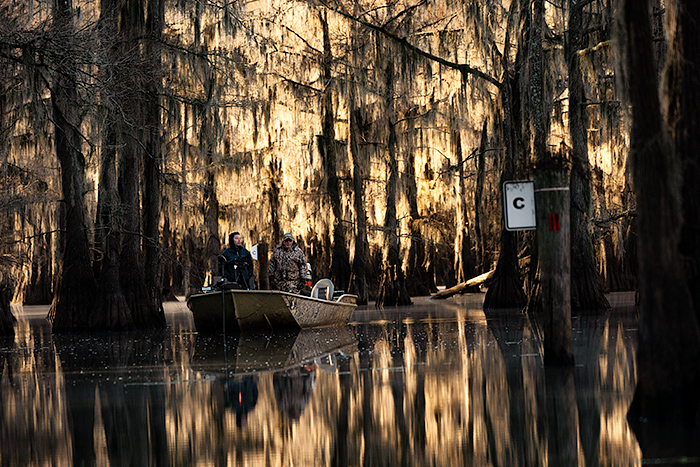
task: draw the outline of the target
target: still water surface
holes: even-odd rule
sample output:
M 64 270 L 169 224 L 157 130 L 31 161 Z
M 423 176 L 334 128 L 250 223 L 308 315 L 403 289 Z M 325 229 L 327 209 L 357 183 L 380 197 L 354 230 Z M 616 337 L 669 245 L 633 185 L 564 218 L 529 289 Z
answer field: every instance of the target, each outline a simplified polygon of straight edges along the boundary
M 45 319 L 47 307 L 15 308 L 18 322 L 14 341 L 0 342 L 0 465 L 159 465 L 323 466 L 369 465 L 443 466 L 640 465 L 642 454 L 625 418 L 635 381 L 636 314 L 632 308 L 618 308 L 605 316 L 574 318 L 575 367 L 569 371 L 543 368 L 541 337 L 537 324 L 518 312 L 483 313 L 479 293 L 433 302 L 415 298 L 412 308 L 358 309 L 348 327 L 277 334 L 234 336 L 198 336 L 184 302 L 165 304 L 169 327 L 163 332 L 98 335 L 52 335 Z

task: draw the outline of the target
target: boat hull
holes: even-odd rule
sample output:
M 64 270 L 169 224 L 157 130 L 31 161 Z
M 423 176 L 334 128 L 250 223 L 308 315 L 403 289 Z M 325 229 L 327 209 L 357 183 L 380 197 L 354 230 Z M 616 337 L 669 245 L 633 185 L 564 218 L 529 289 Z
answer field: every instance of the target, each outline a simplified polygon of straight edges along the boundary
M 280 291 L 260 290 L 235 290 L 229 290 L 203 293 L 190 296 L 187 301 L 188 308 L 192 311 L 196 328 L 200 332 L 234 332 L 238 331 L 292 329 L 342 325 L 348 322 L 356 306 L 356 296 L 347 294 L 334 301 L 324 300 Z

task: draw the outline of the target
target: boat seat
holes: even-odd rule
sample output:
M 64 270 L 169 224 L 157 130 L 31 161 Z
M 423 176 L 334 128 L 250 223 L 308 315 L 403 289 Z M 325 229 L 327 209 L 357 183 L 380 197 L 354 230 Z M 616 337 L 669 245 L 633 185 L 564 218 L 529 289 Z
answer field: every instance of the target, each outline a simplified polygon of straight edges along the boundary
M 327 300 L 332 300 L 334 289 L 333 283 L 330 279 L 324 278 L 316 282 L 311 291 L 311 298 L 319 298 Z M 325 290 L 325 297 L 318 297 L 321 290 Z

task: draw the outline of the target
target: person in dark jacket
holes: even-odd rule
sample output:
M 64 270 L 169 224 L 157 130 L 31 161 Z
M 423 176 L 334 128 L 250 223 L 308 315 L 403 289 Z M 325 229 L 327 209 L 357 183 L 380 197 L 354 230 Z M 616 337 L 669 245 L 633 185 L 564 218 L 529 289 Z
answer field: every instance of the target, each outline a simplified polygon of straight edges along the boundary
M 271 289 L 295 293 L 299 293 L 304 289 L 307 274 L 306 259 L 305 255 L 295 241 L 292 233 L 285 233 L 281 244 L 276 247 L 269 262 L 268 275 Z
M 254 282 L 253 261 L 250 252 L 242 246 L 242 238 L 239 232 L 233 232 L 229 237 L 229 247 L 219 256 L 219 260 L 223 263 L 223 276 L 227 281 L 239 283 L 243 287 L 247 289 L 255 289 Z

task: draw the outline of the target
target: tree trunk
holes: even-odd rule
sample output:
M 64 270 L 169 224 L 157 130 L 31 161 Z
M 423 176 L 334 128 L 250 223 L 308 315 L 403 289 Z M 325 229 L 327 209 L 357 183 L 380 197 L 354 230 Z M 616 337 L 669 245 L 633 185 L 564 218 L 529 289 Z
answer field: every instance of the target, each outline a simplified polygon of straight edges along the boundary
M 572 144 L 572 165 L 570 186 L 571 190 L 571 293 L 571 306 L 575 311 L 592 313 L 608 310 L 610 306 L 605 296 L 596 263 L 591 236 L 588 229 L 588 218 L 591 207 L 590 166 L 588 158 L 588 146 L 587 135 L 588 123 L 582 71 L 580 64 L 581 57 L 578 52 L 582 49 L 582 27 L 583 5 L 570 0 L 569 11 L 569 37 L 567 55 L 569 66 L 569 126 Z
M 119 262 L 121 239 L 118 213 L 119 199 L 117 191 L 116 154 L 118 144 L 116 127 L 119 125 L 116 113 L 108 107 L 101 154 L 96 227 L 96 249 L 101 250 L 101 257 L 92 264 L 98 281 L 98 295 L 95 314 L 90 326 L 97 329 L 129 329 L 134 327 L 133 320 L 119 281 Z M 103 42 L 106 48 L 117 33 L 117 16 L 118 6 L 116 0 L 103 0 L 101 6 L 101 15 Z M 118 59 L 117 48 L 110 48 L 112 63 L 117 63 Z M 105 90 L 104 102 L 110 102 L 109 90 Z
M 474 198 L 474 209 L 475 215 L 474 219 L 475 241 L 475 268 L 476 272 L 481 272 L 490 269 L 490 265 L 485 264 L 484 245 L 485 244 L 481 222 L 482 200 L 484 187 L 485 169 L 485 155 L 487 148 L 487 119 L 483 124 L 479 149 L 476 158 L 476 184 Z
M 404 178 L 409 207 L 409 222 L 410 242 L 407 265 L 406 278 L 409 295 L 414 296 L 425 296 L 437 291 L 433 275 L 428 274 L 426 264 L 427 260 L 426 253 L 426 241 L 423 237 L 421 226 L 423 219 L 419 211 L 417 199 L 418 195 L 415 167 L 415 150 L 412 146 L 408 151 Z M 414 134 L 415 130 L 414 126 L 415 118 L 406 118 L 406 124 L 410 126 L 405 133 Z
M 53 301 L 50 308 L 48 317 L 54 330 L 61 331 L 85 329 L 89 327 L 96 297 L 97 287 L 92 268 L 87 233 L 84 197 L 86 191 L 85 176 L 85 160 L 81 151 L 80 118 L 80 110 L 76 108 L 78 98 L 76 74 L 77 65 L 70 55 L 70 47 L 66 47 L 66 54 L 58 65 L 51 92 L 51 100 L 55 130 L 55 146 L 61 169 L 64 223 L 64 248 Z M 74 30 L 72 1 L 68 0 L 55 0 L 53 8 L 55 25 L 59 32 L 69 37 Z
M 118 164 L 118 192 L 122 207 L 121 227 L 123 231 L 120 258 L 120 283 L 133 320 L 137 328 L 158 328 L 166 325 L 161 308 L 153 308 L 146 286 L 146 274 L 141 246 L 141 212 L 140 195 L 141 167 L 145 156 L 143 143 L 147 134 L 144 130 L 144 125 L 147 120 L 148 110 L 146 93 L 147 85 L 142 77 L 149 74 L 151 64 L 140 43 L 145 33 L 145 1 L 140 1 L 122 3 L 120 15 L 120 35 L 123 41 L 122 49 L 128 64 L 130 58 L 134 61 L 139 72 L 125 75 L 132 92 L 125 95 L 121 106 L 127 120 L 123 126 L 121 149 Z
M 384 246 L 382 271 L 376 306 L 380 307 L 387 306 L 403 306 L 412 304 L 406 288 L 406 284 L 400 254 L 399 232 L 400 228 L 396 212 L 396 201 L 398 189 L 398 165 L 395 106 L 394 99 L 394 65 L 391 61 L 386 67 L 385 75 L 386 79 L 385 101 L 387 141 L 387 162 L 388 176 L 386 190 L 386 209 L 384 221 Z
M 326 181 L 326 187 L 333 214 L 333 235 L 330 262 L 330 276 L 337 289 L 347 290 L 349 283 L 350 261 L 348 252 L 339 182 L 337 174 L 337 152 L 336 147 L 335 124 L 336 119 L 333 104 L 332 67 L 333 59 L 327 19 L 325 9 L 320 15 L 323 31 L 323 50 L 322 67 L 324 80 L 322 102 L 322 139 L 323 143 L 321 152 L 323 158 Z
M 473 276 L 475 271 L 473 254 L 471 247 L 471 241 L 469 233 L 469 225 L 467 200 L 465 160 L 464 161 L 463 150 L 459 128 L 456 122 L 453 122 L 452 137 L 453 150 L 456 156 L 457 171 L 456 190 L 457 203 L 455 224 L 456 226 L 456 233 L 454 251 L 454 262 L 457 282 L 461 283 Z
M 117 190 L 116 163 L 116 134 L 114 127 L 116 123 L 108 118 L 109 123 L 106 128 L 101 162 L 99 188 L 98 209 L 98 218 L 96 223 L 98 227 L 97 238 L 101 238 L 102 256 L 99 269 L 97 311 L 92 323 L 93 327 L 100 329 L 127 329 L 135 327 L 125 296 L 122 291 L 119 278 L 120 260 L 119 262 L 121 239 L 117 212 L 119 201 Z
M 681 231 L 680 246 L 687 283 L 692 295 L 696 318 L 700 323 L 700 233 L 700 153 L 700 134 L 697 130 L 700 124 L 700 89 L 698 85 L 698 65 L 700 58 L 700 4 L 696 1 L 674 0 L 668 10 L 671 39 L 668 61 L 664 83 L 664 89 L 667 99 L 667 112 L 672 140 L 681 163 L 683 176 L 682 202 L 683 206 L 683 225 Z
M 673 427 L 681 426 L 680 422 L 697 422 L 700 348 L 700 332 L 695 314 L 692 308 L 692 300 L 682 273 L 681 260 L 678 244 L 680 237 L 681 211 L 677 180 L 681 177 L 679 161 L 667 134 L 658 97 L 657 75 L 653 60 L 648 1 L 626 0 L 622 4 L 623 23 L 626 27 L 622 52 L 627 68 L 630 101 L 632 108 L 630 159 L 637 201 L 639 252 L 639 340 L 637 358 L 637 385 L 629 413 L 630 420 L 645 419 L 666 422 Z
M 525 294 L 518 261 L 517 234 L 506 230 L 504 224 L 501 230 L 499 256 L 492 281 L 484 298 L 483 309 L 516 308 L 522 309 L 527 304 L 527 298 Z M 515 176 L 517 164 L 517 152 L 515 148 L 516 134 L 516 117 L 520 103 L 517 94 L 513 96 L 514 85 L 518 82 L 511 76 L 509 63 L 506 62 L 503 82 L 500 89 L 501 104 L 503 115 L 503 136 L 505 151 L 500 183 L 502 187 L 505 181 L 512 180 Z M 514 20 L 517 2 L 511 3 L 509 26 L 506 35 L 506 49 L 503 57 L 509 57 L 510 31 L 510 25 Z
M 147 5 L 146 32 L 147 39 L 145 60 L 147 67 L 145 94 L 144 162 L 143 207 L 143 227 L 144 231 L 143 248 L 145 259 L 145 269 L 146 289 L 148 293 L 149 308 L 154 324 L 158 327 L 165 327 L 166 323 L 163 307 L 161 249 L 160 240 L 161 188 L 162 143 L 161 128 L 162 63 L 161 63 L 162 49 L 160 45 L 164 22 L 164 0 L 149 0 Z
M 559 154 L 561 160 L 550 156 L 552 167 L 539 167 L 535 176 L 539 281 L 540 294 L 537 307 L 540 312 L 544 330 L 544 364 L 563 365 L 573 365 L 573 351 L 570 296 L 570 273 L 569 200 L 567 183 L 569 173 L 560 167 L 564 164 L 564 154 Z
M 537 220 L 537 254 L 533 255 L 531 267 L 536 267 L 537 273 L 531 285 L 532 289 L 527 311 L 539 312 L 544 331 L 544 362 L 548 365 L 573 365 L 573 349 L 571 325 L 570 286 L 570 244 L 569 191 L 566 167 L 566 155 L 563 151 L 555 156 L 547 150 L 548 113 L 544 98 L 543 38 L 544 18 L 544 0 L 532 0 L 531 5 L 531 17 L 528 42 L 529 114 L 529 143 L 530 152 L 537 165 L 534 179 Z
M 4 277 L 0 277 L 0 337 L 8 337 L 12 338 L 15 334 L 14 329 L 14 325 L 15 319 L 11 311 L 11 306 L 10 306 L 13 290 L 10 283 L 7 282 L 7 278 L 2 275 Z
M 354 83 L 350 82 L 348 103 L 349 111 L 349 153 L 352 160 L 353 203 L 355 214 L 354 236 L 355 250 L 352 265 L 352 275 L 350 291 L 358 296 L 357 303 L 361 305 L 366 305 L 369 298 L 367 275 L 367 270 L 369 263 L 369 256 L 367 238 L 367 216 L 364 203 L 364 183 L 363 170 L 364 162 L 358 140 L 360 131 L 358 119 L 360 110 L 357 108 L 355 100 Z

